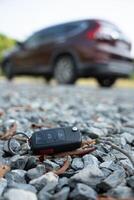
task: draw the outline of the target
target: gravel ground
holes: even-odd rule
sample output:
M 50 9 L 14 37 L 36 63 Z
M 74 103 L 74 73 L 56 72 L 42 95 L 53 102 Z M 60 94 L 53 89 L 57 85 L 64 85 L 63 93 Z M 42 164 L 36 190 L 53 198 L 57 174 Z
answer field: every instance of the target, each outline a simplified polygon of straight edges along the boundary
M 124 150 L 134 159 L 134 93 L 133 89 L 118 89 L 116 88 L 107 90 L 93 87 L 67 86 L 45 86 L 42 84 L 18 84 L 1 82 L 0 87 L 1 96 L 0 99 L 0 135 L 4 134 L 11 127 L 14 122 L 17 124 L 17 131 L 22 131 L 30 136 L 38 128 L 33 128 L 33 124 L 43 124 L 44 128 L 70 126 L 77 126 L 82 133 L 83 140 L 98 138 L 107 140 L 112 139 L 114 144 Z M 97 196 L 104 194 L 117 198 L 134 198 L 134 168 L 129 158 L 122 153 L 114 149 L 107 144 L 97 144 L 97 149 L 93 152 L 80 157 L 74 157 L 70 158 L 70 168 L 63 174 L 59 176 L 48 170 L 55 170 L 60 168 L 64 162 L 65 158 L 55 158 L 51 157 L 40 163 L 36 156 L 28 154 L 24 155 L 17 155 L 11 156 L 8 151 L 7 146 L 7 141 L 0 140 L 0 164 L 9 164 L 12 168 L 4 177 L 0 179 L 0 200 L 11 200 L 15 199 L 20 200 L 24 199 L 35 200 L 64 200 L 68 199 L 81 200 L 97 200 Z

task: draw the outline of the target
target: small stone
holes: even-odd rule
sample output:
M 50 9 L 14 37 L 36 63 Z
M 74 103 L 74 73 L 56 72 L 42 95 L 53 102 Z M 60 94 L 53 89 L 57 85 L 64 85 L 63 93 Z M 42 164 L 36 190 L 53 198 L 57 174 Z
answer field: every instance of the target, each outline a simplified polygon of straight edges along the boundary
M 88 154 L 84 156 L 83 155 L 84 167 L 86 167 L 90 165 L 91 166 L 98 167 L 99 162 L 97 158 L 94 156 L 90 154 L 88 156 Z
M 53 194 L 53 198 L 51 199 L 56 200 L 67 200 L 69 195 L 70 189 L 69 187 L 63 187 L 61 190 L 54 195 Z
M 114 160 L 111 164 L 110 166 L 109 164 L 109 168 L 111 171 L 122 170 L 123 170 L 123 167 L 120 166 L 120 162 L 119 164 L 114 162 Z
M 60 177 L 58 184 L 56 188 L 57 191 L 58 189 L 58 191 L 62 189 L 63 187 L 68 186 L 69 182 L 69 179 L 66 177 L 62 177 L 61 179 Z
M 101 169 L 102 168 L 108 168 L 109 169 L 113 162 L 114 161 L 106 161 L 100 164 Z
M 7 180 L 3 178 L 0 178 L 0 197 L 2 195 L 7 186 Z
M 76 174 L 70 178 L 69 184 L 73 187 L 76 183 L 80 182 L 88 185 L 92 187 L 95 187 L 102 179 L 104 175 L 101 170 L 97 167 L 93 166 L 87 166 L 87 167 L 81 170 Z
M 5 126 L 7 130 L 13 126 L 13 124 L 17 122 L 17 121 L 13 119 L 9 119 L 5 121 L 4 126 Z
M 106 168 L 101 168 L 102 173 L 103 171 L 104 177 L 104 178 L 108 177 L 111 173 L 111 170 Z
M 36 195 L 32 192 L 20 189 L 10 189 L 4 194 L 4 198 L 5 197 L 9 200 L 16 200 L 14 199 L 21 200 L 25 200 L 23 199 L 28 200 L 37 200 L 37 199 Z
M 41 190 L 38 194 L 38 200 L 53 200 L 53 196 L 55 195 L 52 195 L 49 193 Z
M 120 140 L 120 142 L 121 146 L 125 146 L 126 144 L 127 143 L 125 138 L 121 137 Z
M 106 153 L 102 150 L 95 149 L 97 150 L 93 152 L 92 155 L 94 155 L 100 162 L 104 162 L 104 157 L 107 156 L 107 153 Z
M 26 177 L 30 180 L 35 179 L 43 175 L 44 173 L 45 175 L 46 170 L 44 165 L 39 165 L 35 168 L 33 168 L 27 171 Z
M 20 148 L 20 144 L 17 140 L 13 139 L 12 138 L 11 144 L 12 145 L 10 145 L 12 150 L 15 152 L 19 152 Z M 5 141 L 3 150 L 7 153 L 10 154 L 11 154 L 11 153 L 8 146 L 8 141 Z
M 130 176 L 134 174 L 134 168 L 132 164 L 129 159 L 123 159 L 125 160 L 120 160 L 120 162 L 122 165 L 128 176 Z
M 27 162 L 25 166 L 25 170 L 28 170 L 33 168 L 37 166 L 37 159 L 38 161 L 37 157 L 33 156 L 32 156 L 28 157 L 28 158 Z
M 55 158 L 54 161 L 55 163 L 61 166 L 63 166 L 65 161 L 65 158 Z
M 80 158 L 74 158 L 71 164 L 71 167 L 76 170 L 78 170 L 83 169 L 84 165 L 82 159 Z
M 100 129 L 99 128 L 91 127 L 88 131 L 88 135 L 93 139 L 94 139 L 105 136 L 108 134 L 106 133 Z
M 16 155 L 14 156 L 10 159 L 11 164 L 11 168 L 14 169 L 24 169 L 27 163 L 28 159 L 28 158 L 29 157 L 25 156 Z
M 131 187 L 133 190 L 134 188 L 134 176 L 130 176 L 132 177 L 127 178 L 127 185 Z
M 110 190 L 107 194 L 113 197 L 121 199 L 134 197 L 134 194 L 132 189 L 126 186 L 117 186 L 117 187 Z
M 70 169 L 67 171 L 63 173 L 65 174 L 61 175 L 61 177 L 65 177 L 69 178 L 78 173 L 76 172 L 78 171 L 72 170 L 74 169 Z
M 116 187 L 124 181 L 125 177 L 125 171 L 123 170 L 117 170 L 115 171 L 105 179 L 97 185 L 97 189 L 98 188 L 102 191 L 104 192 L 112 188 L 115 188 Z
M 134 139 L 134 135 L 133 135 L 129 133 L 125 132 L 126 133 L 121 134 L 121 137 L 125 139 L 127 142 L 128 143 L 130 144 L 133 143 Z
M 53 189 L 57 186 L 58 182 L 58 176 L 52 172 L 50 172 L 46 173 L 47 174 L 41 176 L 38 178 L 32 180 L 28 183 L 30 184 L 34 186 L 35 186 L 35 187 L 38 191 L 42 189 L 43 187 L 44 191 L 49 191 Z
M 73 191 L 72 191 L 70 195 L 70 199 L 79 200 L 90 200 L 88 199 L 93 200 L 97 200 L 97 193 L 90 187 L 84 184 L 80 183 L 78 183 Z
M 10 182 L 8 185 L 9 190 L 10 189 L 13 188 L 27 190 L 25 191 L 30 191 L 34 193 L 37 193 L 37 191 L 35 187 L 29 184 L 27 184 L 19 183 L 19 184 L 14 182 Z
M 56 163 L 51 161 L 47 159 L 43 162 L 45 165 L 46 170 L 50 171 L 59 169 L 60 167 L 60 165 L 56 164 Z
M 26 171 L 18 169 L 19 170 L 15 169 L 17 170 L 13 170 L 7 173 L 6 172 L 5 178 L 7 179 L 8 183 L 12 182 L 21 183 L 26 183 L 25 176 L 26 175 Z
M 134 135 L 134 128 L 132 127 L 133 128 L 127 127 L 122 127 L 121 132 L 124 133 L 124 132 L 129 133 L 133 135 Z

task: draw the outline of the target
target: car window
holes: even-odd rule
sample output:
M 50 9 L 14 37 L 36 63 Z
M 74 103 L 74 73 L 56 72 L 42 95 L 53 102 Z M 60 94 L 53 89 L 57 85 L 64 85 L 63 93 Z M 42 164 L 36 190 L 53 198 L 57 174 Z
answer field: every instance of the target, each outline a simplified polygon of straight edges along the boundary
M 47 43 L 56 41 L 57 38 L 65 35 L 69 37 L 70 36 L 72 36 L 78 33 L 79 32 L 83 31 L 87 26 L 87 22 L 72 22 L 74 23 L 70 23 L 59 25 L 58 25 L 48 28 L 42 30 L 38 32 L 37 32 L 30 37 L 25 41 L 25 46 L 29 48 L 36 48 L 36 47 Z
M 66 25 L 66 30 L 65 31 L 67 35 L 68 33 L 68 36 L 72 36 L 81 32 L 87 28 L 88 26 L 89 28 L 89 23 L 85 22 L 74 22 Z
M 33 48 L 37 46 L 38 42 L 38 35 L 36 34 L 34 34 L 28 38 L 24 43 L 26 47 L 28 47 Z
M 38 43 L 39 45 L 50 42 L 50 41 L 53 37 L 54 34 L 52 29 L 47 29 L 45 30 L 41 32 L 40 31 L 39 38 L 39 42 Z
M 50 28 L 47 28 L 43 30 L 38 32 L 32 36 L 27 39 L 25 43 L 26 46 L 31 48 L 42 45 L 42 44 L 51 42 L 55 41 L 57 37 L 62 35 L 65 34 L 65 26 L 63 25 L 56 25 L 58 26 L 54 26 Z

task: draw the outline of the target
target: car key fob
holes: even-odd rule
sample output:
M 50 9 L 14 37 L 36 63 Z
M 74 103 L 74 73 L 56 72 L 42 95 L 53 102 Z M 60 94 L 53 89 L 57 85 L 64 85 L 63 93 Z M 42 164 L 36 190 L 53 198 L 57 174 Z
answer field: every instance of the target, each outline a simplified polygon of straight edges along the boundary
M 38 131 L 33 133 L 33 134 L 29 141 L 30 146 L 33 153 L 37 155 L 46 154 L 52 154 L 61 152 L 70 151 L 80 147 L 82 142 L 82 139 L 80 131 L 76 128 L 78 127 L 66 127 L 62 128 L 55 128 L 43 130 Z

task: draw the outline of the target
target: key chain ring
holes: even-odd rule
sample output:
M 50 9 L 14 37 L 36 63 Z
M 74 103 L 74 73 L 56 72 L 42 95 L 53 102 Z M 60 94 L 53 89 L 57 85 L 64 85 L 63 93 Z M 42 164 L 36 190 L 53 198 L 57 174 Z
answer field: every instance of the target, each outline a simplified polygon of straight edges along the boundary
M 12 155 L 18 155 L 19 153 L 14 151 L 11 147 L 11 143 L 13 139 L 14 139 L 18 140 L 16 138 L 12 137 L 8 140 L 7 144 L 9 151 Z M 15 132 L 17 133 L 13 136 L 22 135 L 26 138 L 26 143 L 28 147 L 28 151 L 30 148 L 29 139 L 31 139 L 27 136 L 28 135 L 23 132 Z

